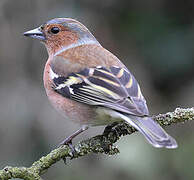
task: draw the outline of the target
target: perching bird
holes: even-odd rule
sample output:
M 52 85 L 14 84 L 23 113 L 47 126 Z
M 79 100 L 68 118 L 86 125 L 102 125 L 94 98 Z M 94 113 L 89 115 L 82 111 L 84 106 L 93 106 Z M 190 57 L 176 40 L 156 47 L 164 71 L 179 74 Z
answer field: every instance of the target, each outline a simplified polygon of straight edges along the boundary
M 138 130 L 147 140 L 151 144 L 155 147 L 176 148 L 177 144 L 175 140 L 162 129 L 159 124 L 154 121 L 149 115 L 148 109 L 144 98 L 141 92 L 139 84 L 134 77 L 122 62 L 113 54 L 101 46 L 101 45 L 84 25 L 74 19 L 66 18 L 57 18 L 49 21 L 37 28 L 26 32 L 23 35 L 38 39 L 44 43 L 48 51 L 49 57 L 45 66 L 44 75 L 44 84 L 47 95 L 53 106 L 63 115 L 66 120 L 71 120 L 82 125 L 81 128 L 63 142 L 64 145 L 70 143 L 73 138 L 91 126 L 103 125 L 107 125 L 113 122 L 120 121 L 124 121 L 128 123 Z

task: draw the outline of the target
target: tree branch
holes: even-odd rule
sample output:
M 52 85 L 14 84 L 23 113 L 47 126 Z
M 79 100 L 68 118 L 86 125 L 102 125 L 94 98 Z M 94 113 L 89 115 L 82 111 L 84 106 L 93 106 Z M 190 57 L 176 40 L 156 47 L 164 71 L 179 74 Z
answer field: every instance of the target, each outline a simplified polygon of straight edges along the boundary
M 119 151 L 113 144 L 120 139 L 121 136 L 127 135 L 131 134 L 136 131 L 134 128 L 123 122 L 113 126 L 107 126 L 103 134 L 91 138 L 80 142 L 76 145 L 74 147 L 76 151 L 76 154 L 72 154 L 71 148 L 69 146 L 65 145 L 53 150 L 47 155 L 42 157 L 37 161 L 33 163 L 31 167 L 28 168 L 24 167 L 12 167 L 8 166 L 1 170 L 0 171 L 0 180 L 7 180 L 13 178 L 20 178 L 26 180 L 42 180 L 40 176 L 45 173 L 48 168 L 54 164 L 62 159 L 66 162 L 66 158 L 74 159 L 79 157 L 84 156 L 92 152 L 97 153 L 103 153 L 111 155 L 117 154 Z M 165 114 L 160 114 L 156 116 L 153 116 L 153 119 L 157 121 L 160 125 L 164 126 L 168 126 L 174 123 L 179 123 L 194 120 L 194 108 L 188 108 L 186 109 L 178 108 L 173 112 L 169 112 Z

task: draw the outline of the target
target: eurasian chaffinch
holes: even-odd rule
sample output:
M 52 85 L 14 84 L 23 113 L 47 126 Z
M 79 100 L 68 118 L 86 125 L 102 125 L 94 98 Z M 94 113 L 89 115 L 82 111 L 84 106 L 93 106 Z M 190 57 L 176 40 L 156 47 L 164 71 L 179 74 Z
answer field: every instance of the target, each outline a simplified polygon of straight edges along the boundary
M 56 18 L 47 22 L 35 29 L 25 32 L 24 35 L 37 39 L 44 43 L 47 49 L 49 56 L 44 71 L 44 84 L 47 95 L 52 104 L 67 120 L 71 120 L 82 125 L 80 129 L 63 141 L 63 144 L 68 144 L 77 135 L 86 130 L 89 126 L 107 125 L 113 122 L 124 121 L 128 123 L 138 130 L 147 140 L 151 144 L 155 147 L 176 148 L 177 144 L 175 140 L 162 129 L 159 124 L 154 121 L 149 115 L 148 109 L 144 98 L 141 92 L 139 84 L 134 77 L 122 62 L 113 54 L 101 46 L 101 45 L 84 25 L 74 19 L 66 18 Z

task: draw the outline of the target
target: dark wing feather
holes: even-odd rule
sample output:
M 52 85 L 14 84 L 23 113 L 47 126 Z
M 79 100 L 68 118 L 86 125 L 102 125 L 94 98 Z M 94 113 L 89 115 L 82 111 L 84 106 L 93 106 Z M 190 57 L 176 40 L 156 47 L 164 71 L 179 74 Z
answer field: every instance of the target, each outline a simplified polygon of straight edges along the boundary
M 79 102 L 84 103 L 89 105 L 102 106 L 116 110 L 125 113 L 140 116 L 148 115 L 148 111 L 145 99 L 144 98 L 141 93 L 139 85 L 135 79 L 127 69 L 116 67 L 112 67 L 109 69 L 102 67 L 96 67 L 94 68 L 87 68 L 80 72 L 71 74 L 66 77 L 60 76 L 58 78 L 54 78 L 53 80 L 56 92 L 57 92 L 66 97 Z
M 112 73 L 118 78 L 119 78 L 119 80 L 125 87 L 127 91 L 129 96 L 132 100 L 138 107 L 139 111 L 143 112 L 141 113 L 147 115 L 149 114 L 149 112 L 147 106 L 146 101 L 141 92 L 140 87 L 137 81 L 134 76 L 130 73 L 128 69 L 124 68 L 116 67 L 114 66 L 110 68 Z

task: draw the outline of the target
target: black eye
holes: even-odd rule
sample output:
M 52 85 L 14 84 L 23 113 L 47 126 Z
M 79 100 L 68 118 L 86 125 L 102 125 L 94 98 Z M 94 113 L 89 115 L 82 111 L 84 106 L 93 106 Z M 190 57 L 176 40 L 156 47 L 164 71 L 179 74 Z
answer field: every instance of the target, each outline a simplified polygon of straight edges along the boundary
M 53 27 L 53 29 L 52 27 L 50 31 L 54 34 L 56 34 L 61 30 L 57 27 Z

